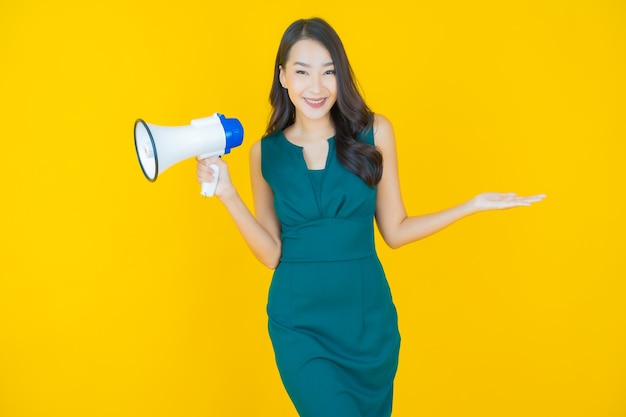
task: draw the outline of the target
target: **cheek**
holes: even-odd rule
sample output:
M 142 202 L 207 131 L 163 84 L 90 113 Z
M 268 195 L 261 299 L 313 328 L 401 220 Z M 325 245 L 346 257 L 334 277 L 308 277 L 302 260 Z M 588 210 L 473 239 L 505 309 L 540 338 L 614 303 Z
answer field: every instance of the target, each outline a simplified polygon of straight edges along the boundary
M 294 95 L 300 93 L 307 88 L 306 84 L 302 78 L 296 77 L 292 77 L 287 80 L 287 84 L 286 85 L 288 88 L 290 95 L 293 93 Z
M 301 94 L 297 87 L 298 86 L 296 86 L 292 84 L 288 84 L 287 93 L 288 96 L 290 101 L 295 105 L 298 101 Z
M 326 75 L 323 79 L 324 83 L 328 89 L 336 90 L 337 86 L 337 79 L 336 75 Z
M 337 93 L 337 85 L 336 78 L 331 78 L 333 79 L 329 79 L 326 83 L 326 88 L 334 95 L 338 94 Z
M 297 100 L 297 97 L 295 97 L 294 92 L 292 89 L 288 89 L 287 92 L 289 99 L 293 104 L 295 104 Z

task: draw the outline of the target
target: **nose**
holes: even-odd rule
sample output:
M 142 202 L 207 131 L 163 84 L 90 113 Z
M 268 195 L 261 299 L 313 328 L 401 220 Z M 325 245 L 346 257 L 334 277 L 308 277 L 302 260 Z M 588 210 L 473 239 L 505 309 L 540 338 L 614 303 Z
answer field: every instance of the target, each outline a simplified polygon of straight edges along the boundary
M 320 76 L 319 75 L 315 75 L 311 77 L 310 76 L 309 90 L 313 93 L 319 93 L 321 90 L 322 81 Z

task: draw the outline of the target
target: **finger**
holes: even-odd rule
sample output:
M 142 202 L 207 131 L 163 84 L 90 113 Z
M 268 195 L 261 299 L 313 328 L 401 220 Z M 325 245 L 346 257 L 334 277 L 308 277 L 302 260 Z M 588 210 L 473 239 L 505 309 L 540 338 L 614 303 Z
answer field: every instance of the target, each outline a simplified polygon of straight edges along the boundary
M 214 169 L 211 167 L 203 164 L 199 164 L 197 167 L 196 172 L 196 176 L 200 179 L 201 177 L 204 182 L 210 182 L 213 178 L 214 173 Z
M 207 182 L 211 182 L 213 179 L 214 178 L 210 175 L 206 175 L 201 174 L 197 175 L 197 181 L 201 183 Z
M 208 166 L 200 165 L 199 167 L 198 165 L 196 172 L 197 176 L 207 177 L 213 175 L 213 170 L 212 168 Z
M 514 201 L 519 197 L 514 193 L 510 192 L 508 193 L 501 193 L 496 195 L 495 197 L 500 200 L 503 201 Z
M 527 201 L 532 202 L 537 202 L 543 200 L 545 197 L 545 195 L 534 195 L 536 196 L 531 196 L 526 198 Z
M 204 168 L 208 168 L 211 162 L 207 159 L 199 159 L 198 157 L 197 162 L 198 160 L 197 164 L 198 166 Z
M 207 158 L 203 161 L 206 161 L 207 164 L 216 164 L 220 167 L 223 163 L 222 159 L 218 156 L 212 156 Z

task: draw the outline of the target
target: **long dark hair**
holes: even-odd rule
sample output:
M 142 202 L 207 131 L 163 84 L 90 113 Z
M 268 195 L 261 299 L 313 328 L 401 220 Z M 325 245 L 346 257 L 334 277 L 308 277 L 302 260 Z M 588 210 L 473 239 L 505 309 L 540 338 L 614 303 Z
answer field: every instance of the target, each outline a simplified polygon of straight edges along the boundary
M 270 95 L 272 110 L 267 129 L 266 135 L 282 130 L 295 122 L 295 108 L 289 99 L 288 92 L 282 86 L 279 79 L 280 65 L 284 66 L 295 43 L 303 39 L 310 39 L 321 43 L 328 51 L 335 66 L 337 82 L 337 100 L 330 112 L 335 130 L 335 139 L 337 156 L 340 163 L 351 172 L 358 176 L 370 187 L 374 187 L 382 178 L 382 155 L 375 147 L 358 139 L 373 127 L 374 115 L 365 102 L 359 91 L 342 42 L 333 28 L 325 21 L 319 18 L 297 20 L 291 24 L 283 34 L 276 57 L 273 80 Z

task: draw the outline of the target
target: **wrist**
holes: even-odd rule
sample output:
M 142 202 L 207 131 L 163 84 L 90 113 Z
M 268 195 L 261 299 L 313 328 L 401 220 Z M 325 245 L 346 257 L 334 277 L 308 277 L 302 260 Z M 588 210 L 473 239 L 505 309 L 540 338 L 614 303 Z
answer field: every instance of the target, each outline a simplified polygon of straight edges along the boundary
M 477 203 L 476 198 L 473 198 L 462 204 L 462 208 L 461 208 L 463 212 L 466 216 L 474 214 L 479 212 L 482 211 L 481 209 Z
M 236 188 L 231 186 L 223 190 L 222 191 L 221 189 L 219 194 L 216 193 L 216 195 L 221 202 L 226 205 L 231 202 L 237 199 L 238 199 L 238 193 L 236 189 Z

